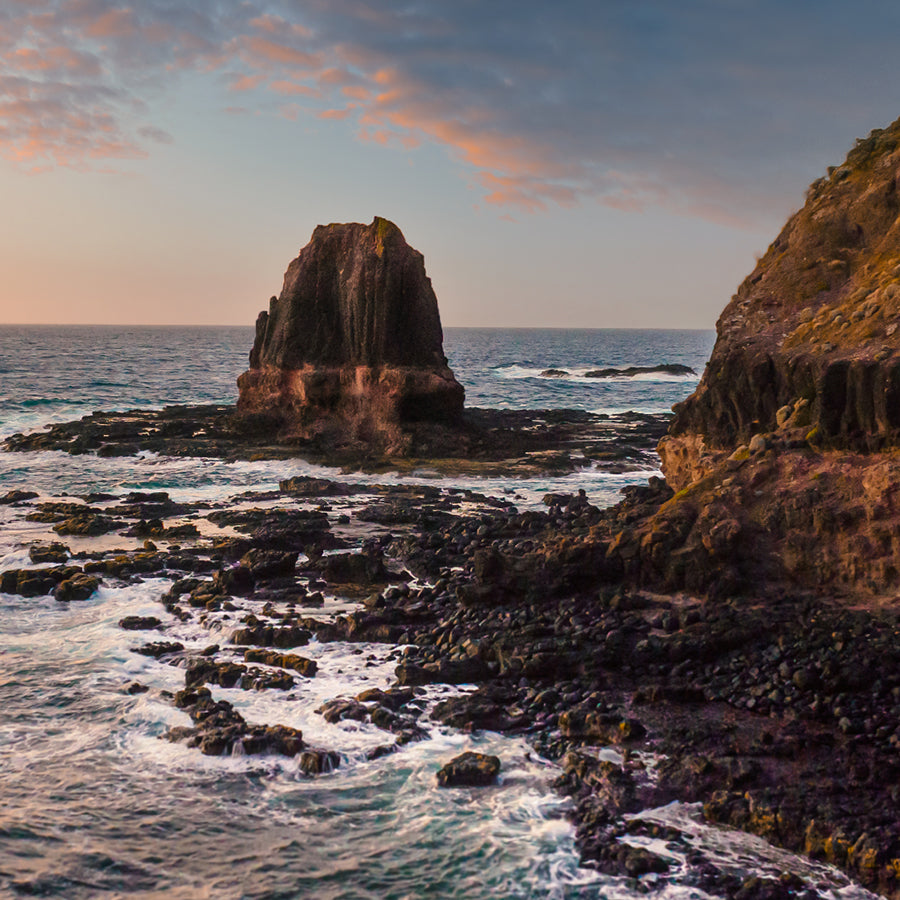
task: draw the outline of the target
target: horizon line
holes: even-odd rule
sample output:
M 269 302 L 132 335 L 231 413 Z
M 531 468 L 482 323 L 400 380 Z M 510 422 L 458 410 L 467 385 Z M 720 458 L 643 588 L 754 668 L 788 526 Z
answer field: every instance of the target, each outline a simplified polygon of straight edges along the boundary
M 568 325 L 564 326 L 536 325 L 504 326 L 500 325 L 442 325 L 443 330 L 522 331 L 679 331 L 689 332 L 716 331 L 715 327 L 603 326 Z M 95 328 L 192 329 L 215 328 L 246 329 L 253 330 L 254 324 L 245 325 L 206 323 L 179 324 L 175 323 L 94 323 L 78 322 L 42 323 L 8 322 L 0 324 L 0 328 Z

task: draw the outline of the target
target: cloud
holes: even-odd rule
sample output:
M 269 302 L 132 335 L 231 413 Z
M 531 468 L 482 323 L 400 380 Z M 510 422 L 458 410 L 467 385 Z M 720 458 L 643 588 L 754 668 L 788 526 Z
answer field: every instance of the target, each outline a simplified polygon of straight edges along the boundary
M 900 66 L 891 44 L 900 24 L 900 10 L 875 0 L 860 0 L 851 8 L 834 0 L 738 3 L 731 0 L 646 0 L 639 4 L 586 0 L 547 5 L 546 0 L 419 0 L 415 4 L 384 0 L 212 0 L 184 5 L 159 0 L 33 0 L 0 9 L 0 155 L 26 164 L 88 166 L 105 155 L 138 157 L 161 138 L 146 121 L 155 101 L 187 78 L 218 78 L 224 92 L 241 91 L 249 100 L 241 107 L 293 119 L 303 116 L 355 121 L 361 139 L 413 148 L 425 142 L 442 146 L 461 163 L 489 206 L 536 213 L 554 206 L 596 202 L 625 211 L 659 205 L 677 213 L 733 223 L 782 213 L 826 162 L 837 161 L 856 136 L 890 120 L 900 109 Z M 290 96 L 304 96 L 307 107 L 282 102 Z
M 351 104 L 344 108 L 338 108 L 323 110 L 317 115 L 322 119 L 342 120 L 351 116 L 354 112 L 356 108 L 356 104 Z
M 137 128 L 137 134 L 141 137 L 160 144 L 170 144 L 174 143 L 174 137 L 169 133 L 163 129 L 153 126 L 141 126 Z

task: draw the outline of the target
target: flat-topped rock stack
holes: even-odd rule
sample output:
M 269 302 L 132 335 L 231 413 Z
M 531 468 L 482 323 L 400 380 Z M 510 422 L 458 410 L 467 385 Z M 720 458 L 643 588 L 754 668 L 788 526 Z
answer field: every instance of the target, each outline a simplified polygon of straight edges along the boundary
M 402 455 L 410 444 L 403 427 L 411 422 L 457 423 L 463 412 L 464 391 L 447 364 L 436 296 L 426 272 L 422 255 L 407 244 L 398 226 L 378 216 L 369 226 L 355 223 L 317 226 L 309 243 L 287 269 L 281 294 L 271 300 L 269 311 L 259 313 L 249 369 L 240 376 L 238 409 L 243 415 L 261 413 L 275 417 L 282 434 L 306 438 L 321 436 L 335 443 L 368 443 L 382 452 Z

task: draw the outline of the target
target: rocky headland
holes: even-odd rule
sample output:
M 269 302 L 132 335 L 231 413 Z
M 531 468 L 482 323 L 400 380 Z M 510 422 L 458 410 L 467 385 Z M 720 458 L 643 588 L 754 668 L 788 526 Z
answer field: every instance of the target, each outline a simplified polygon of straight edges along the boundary
M 678 494 L 656 519 L 639 556 L 644 564 L 663 553 L 689 559 L 709 570 L 717 553 L 727 555 L 729 580 L 758 582 L 762 570 L 769 584 L 785 583 L 813 590 L 826 589 L 851 598 L 893 599 L 900 579 L 897 493 L 900 485 L 900 239 L 897 174 L 900 163 L 900 126 L 895 124 L 858 141 L 844 163 L 810 186 L 805 206 L 792 216 L 720 316 L 716 346 L 696 392 L 679 407 L 659 450 L 667 482 Z M 688 585 L 670 566 L 662 580 L 673 586 Z

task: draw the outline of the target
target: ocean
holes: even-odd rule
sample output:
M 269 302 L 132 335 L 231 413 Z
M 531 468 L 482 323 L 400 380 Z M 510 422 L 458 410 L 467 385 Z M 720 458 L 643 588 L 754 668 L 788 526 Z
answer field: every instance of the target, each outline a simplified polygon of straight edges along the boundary
M 161 693 L 184 687 L 184 671 L 130 651 L 136 637 L 117 626 L 123 615 L 161 615 L 160 596 L 170 585 L 162 578 L 101 586 L 89 601 L 67 604 L 0 593 L 0 897 L 149 898 L 408 900 L 419 898 L 627 898 L 643 896 L 654 876 L 639 884 L 579 867 L 566 802 L 550 788 L 558 769 L 522 740 L 488 733 L 466 735 L 424 720 L 429 737 L 376 760 L 366 754 L 385 739 L 373 725 L 345 720 L 331 725 L 314 711 L 325 700 L 391 684 L 399 649 L 385 644 L 311 644 L 303 650 L 320 664 L 317 677 L 285 692 L 214 688 L 249 720 L 301 727 L 307 742 L 337 750 L 342 763 L 334 772 L 313 778 L 303 775 L 292 758 L 212 756 L 160 739 L 165 730 L 189 722 Z M 92 411 L 231 402 L 252 341 L 251 328 L 10 327 L 0 327 L 0 437 L 79 417 Z M 445 350 L 471 406 L 661 412 L 693 391 L 714 342 L 710 331 L 521 330 L 445 329 Z M 237 462 L 153 456 L 114 458 L 33 452 L 0 454 L 0 494 L 13 489 L 37 490 L 41 500 L 88 492 L 168 491 L 173 499 L 224 507 L 241 503 L 243 492 L 273 490 L 281 479 L 299 474 L 353 477 L 298 461 Z M 363 476 L 372 482 L 423 481 L 442 487 L 467 486 L 525 507 L 538 506 L 544 492 L 584 489 L 595 504 L 612 504 L 626 484 L 643 481 L 657 470 L 650 459 L 646 469 L 621 475 L 587 470 L 558 479 L 435 479 L 422 476 Z M 705 827 L 695 808 L 676 805 L 655 815 L 688 828 L 710 857 L 743 871 L 815 870 L 814 866 L 748 837 Z M 467 748 L 497 754 L 504 764 L 499 786 L 477 790 L 439 790 L 433 776 L 442 763 Z M 25 520 L 29 507 L 0 506 L 0 570 L 29 567 L 28 545 L 54 537 L 47 524 Z M 583 377 L 591 368 L 659 365 L 689 365 L 697 375 L 650 375 L 598 380 Z M 193 621 L 170 624 L 166 635 L 198 649 L 224 637 Z M 656 886 L 654 897 L 705 897 L 673 876 Z M 353 610 L 351 601 L 328 596 L 324 613 Z M 429 687 L 429 701 L 466 688 Z M 132 697 L 123 687 L 137 680 L 151 689 Z M 136 547 L 141 541 L 113 535 L 111 546 Z M 834 888 L 833 896 L 865 896 L 851 887 Z M 550 379 L 539 374 L 550 367 L 568 374 Z M 70 538 L 73 551 L 90 539 Z

